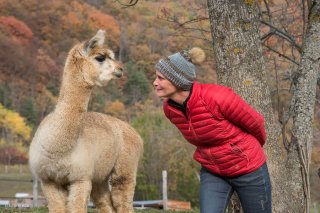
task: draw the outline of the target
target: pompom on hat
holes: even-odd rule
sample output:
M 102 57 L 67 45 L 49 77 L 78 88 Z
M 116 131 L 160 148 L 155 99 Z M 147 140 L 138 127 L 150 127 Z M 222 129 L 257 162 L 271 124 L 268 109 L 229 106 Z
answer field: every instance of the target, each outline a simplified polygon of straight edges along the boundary
M 185 50 L 181 51 L 160 60 L 155 66 L 158 71 L 167 79 L 178 89 L 188 91 L 190 90 L 194 81 L 196 77 L 196 69 L 195 65 L 201 64 L 205 59 L 205 52 L 201 48 L 197 47 L 193 47 L 193 48 L 189 50 Z

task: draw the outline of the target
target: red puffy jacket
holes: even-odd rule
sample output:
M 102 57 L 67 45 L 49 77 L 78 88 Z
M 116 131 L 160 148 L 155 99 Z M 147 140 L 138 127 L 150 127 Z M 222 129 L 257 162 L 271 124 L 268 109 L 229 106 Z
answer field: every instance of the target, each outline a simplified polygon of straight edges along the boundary
M 228 87 L 212 84 L 200 84 L 194 81 L 192 92 L 186 105 L 186 114 L 177 108 L 169 104 L 168 99 L 165 100 L 163 107 L 166 117 L 181 131 L 186 140 L 197 147 L 194 156 L 195 160 L 215 174 L 223 176 L 232 177 L 242 175 L 256 170 L 267 160 L 263 150 L 262 145 L 265 143 L 266 137 L 264 126 L 264 118 L 254 109 Z

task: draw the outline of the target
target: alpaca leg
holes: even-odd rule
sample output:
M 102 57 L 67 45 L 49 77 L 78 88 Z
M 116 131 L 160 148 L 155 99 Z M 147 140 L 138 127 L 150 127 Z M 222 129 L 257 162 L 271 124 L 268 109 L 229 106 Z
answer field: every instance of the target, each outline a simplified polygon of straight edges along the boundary
M 97 184 L 93 184 L 92 188 L 91 197 L 95 205 L 99 210 L 100 213 L 112 213 L 113 211 L 111 200 L 109 187 L 107 183 L 99 184 L 95 183 Z
M 116 213 L 134 213 L 133 204 L 133 200 L 135 185 L 136 184 L 135 180 L 135 175 L 122 173 L 121 175 L 117 175 L 113 174 L 112 176 L 111 183 L 112 188 L 111 191 L 112 204 L 116 211 Z
M 48 206 L 49 210 L 50 213 L 64 213 L 66 212 L 67 194 L 67 190 L 61 186 L 54 183 L 55 182 L 47 181 L 41 181 L 43 192 L 48 202 Z
M 69 189 L 68 204 L 67 203 L 69 213 L 86 213 L 87 211 L 87 206 L 91 190 L 92 185 L 90 180 L 80 180 L 82 181 L 77 181 L 70 183 Z

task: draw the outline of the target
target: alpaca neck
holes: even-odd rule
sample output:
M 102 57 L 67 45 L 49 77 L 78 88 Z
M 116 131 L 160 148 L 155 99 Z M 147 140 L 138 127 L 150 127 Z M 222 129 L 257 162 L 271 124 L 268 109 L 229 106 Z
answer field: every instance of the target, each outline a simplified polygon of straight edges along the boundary
M 76 115 L 80 116 L 83 113 L 87 111 L 90 97 L 92 89 L 87 87 L 85 87 L 75 86 L 71 84 L 67 84 L 63 82 L 61 88 L 60 93 L 56 107 L 54 112 L 68 116 L 70 115 L 76 116 Z
M 60 93 L 56 107 L 53 113 L 53 117 L 55 121 L 53 125 L 51 125 L 51 130 L 52 140 L 49 140 L 47 145 L 48 149 L 57 153 L 61 153 L 60 157 L 68 153 L 76 146 L 78 137 L 81 129 L 81 122 L 84 114 L 87 110 L 91 92 L 91 88 L 86 87 L 82 87 L 78 85 L 74 84 L 66 84 L 66 82 L 62 82 Z
M 61 89 L 57 104 L 55 109 L 55 113 L 71 115 L 78 115 L 83 113 L 87 111 L 91 92 L 92 91 L 88 89 L 70 88 L 66 87 Z

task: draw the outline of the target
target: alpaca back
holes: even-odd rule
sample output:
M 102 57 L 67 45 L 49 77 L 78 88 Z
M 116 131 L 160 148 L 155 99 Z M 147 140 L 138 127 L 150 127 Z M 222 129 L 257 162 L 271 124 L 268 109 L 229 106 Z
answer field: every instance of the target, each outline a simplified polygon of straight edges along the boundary
M 134 159 L 139 159 L 143 150 L 143 141 L 139 135 L 129 124 L 114 117 L 105 114 L 94 112 L 83 113 L 83 117 L 80 122 L 80 130 L 76 138 L 77 142 L 70 152 L 66 152 L 52 153 L 41 146 L 37 146 L 30 155 L 30 159 L 33 173 L 38 176 L 45 179 L 55 179 L 58 181 L 66 182 L 73 181 L 82 176 L 89 176 L 91 180 L 102 181 L 106 179 L 114 166 L 118 158 L 125 159 L 133 163 L 132 167 L 137 166 Z M 46 125 L 51 123 L 53 115 L 49 115 L 38 128 L 49 129 Z M 52 140 L 51 143 L 59 145 L 59 141 Z M 35 145 L 37 141 L 37 134 L 33 143 Z M 122 156 L 120 157 L 120 151 Z M 57 174 L 61 174 L 59 177 Z

